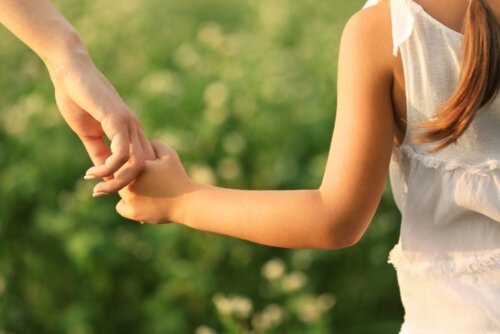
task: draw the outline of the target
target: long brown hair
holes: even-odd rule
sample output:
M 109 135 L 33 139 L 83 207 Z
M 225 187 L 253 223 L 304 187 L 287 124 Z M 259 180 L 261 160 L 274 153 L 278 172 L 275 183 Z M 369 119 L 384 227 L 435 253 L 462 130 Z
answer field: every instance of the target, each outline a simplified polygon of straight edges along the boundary
M 416 143 L 429 143 L 437 141 L 443 142 L 428 152 L 436 152 L 455 142 L 468 127 L 479 109 L 494 100 L 500 87 L 500 26 L 493 12 L 485 0 L 470 0 L 467 11 L 465 20 L 464 37 L 462 49 L 462 61 L 460 77 L 458 87 L 449 99 L 439 110 L 436 119 L 429 121 L 422 121 L 415 127 L 428 130 L 411 140 Z

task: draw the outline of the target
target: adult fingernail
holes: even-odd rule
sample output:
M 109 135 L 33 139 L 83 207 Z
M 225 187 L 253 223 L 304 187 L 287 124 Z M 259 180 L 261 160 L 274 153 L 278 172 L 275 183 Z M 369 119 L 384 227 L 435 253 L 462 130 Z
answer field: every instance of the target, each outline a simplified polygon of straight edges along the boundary
M 95 197 L 93 198 L 105 196 L 109 194 L 105 192 L 98 192 L 96 193 L 95 193 L 91 196 Z
M 97 176 L 93 175 L 85 175 L 84 178 L 84 180 L 92 180 L 97 178 Z

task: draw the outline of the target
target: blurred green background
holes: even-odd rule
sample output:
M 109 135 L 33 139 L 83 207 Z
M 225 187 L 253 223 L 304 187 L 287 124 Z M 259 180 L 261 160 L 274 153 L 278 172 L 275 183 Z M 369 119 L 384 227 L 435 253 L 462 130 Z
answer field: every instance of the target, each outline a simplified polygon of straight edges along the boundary
M 52 85 L 44 65 L 34 54 L 2 27 L 0 38 L 0 333 L 202 333 L 398 333 L 403 317 L 395 271 L 386 261 L 390 249 L 398 240 L 400 218 L 387 183 L 378 212 L 359 244 L 343 250 L 298 250 L 270 247 L 176 225 L 142 225 L 121 218 L 114 211 L 117 195 L 94 199 L 90 195 L 95 182 L 82 180 L 90 161 L 83 147 L 59 115 L 54 101 Z M 220 186 L 251 189 L 314 189 L 321 183 L 333 128 L 336 104 L 336 68 L 340 36 L 347 19 L 362 7 L 363 1 L 291 0 L 143 0 L 94 0 L 80 1 L 56 0 L 56 5 L 78 30 L 98 68 L 110 79 L 130 107 L 138 114 L 150 139 L 160 139 L 177 150 L 192 179 Z

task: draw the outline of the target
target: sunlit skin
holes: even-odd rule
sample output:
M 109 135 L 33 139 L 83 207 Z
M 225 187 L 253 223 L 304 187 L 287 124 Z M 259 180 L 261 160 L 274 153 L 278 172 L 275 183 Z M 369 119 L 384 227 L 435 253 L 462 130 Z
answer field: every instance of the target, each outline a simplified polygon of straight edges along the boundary
M 142 130 L 140 122 L 133 112 L 129 109 L 109 82 L 94 65 L 78 34 L 74 29 L 48 0 L 0 0 L 0 22 L 29 47 L 44 61 L 54 85 L 57 105 L 64 119 L 82 141 L 95 166 L 87 171 L 86 179 L 102 177 L 108 181 L 96 184 L 93 195 L 98 196 L 115 192 L 127 185 L 142 171 L 145 159 L 154 159 L 154 153 Z M 103 135 L 111 139 L 111 147 L 106 146 Z
M 267 245 L 290 248 L 332 249 L 351 246 L 360 239 L 375 214 L 385 184 L 394 138 L 394 115 L 391 97 L 395 59 L 392 55 L 390 12 L 387 4 L 381 4 L 360 12 L 353 16 L 346 25 L 341 40 L 338 71 L 338 103 L 333 136 L 325 173 L 321 184 L 317 189 L 260 191 L 229 189 L 197 183 L 188 177 L 175 151 L 159 142 L 152 143 L 160 160 L 147 162 L 145 170 L 134 183 L 120 192 L 123 199 L 117 205 L 118 212 L 128 218 L 152 223 L 177 222 L 196 229 L 223 234 Z
M 353 245 L 362 237 L 373 217 L 378 206 L 386 179 L 393 145 L 399 145 L 405 136 L 406 104 L 403 64 L 399 53 L 395 58 L 392 54 L 392 31 L 389 1 L 383 1 L 378 4 L 355 14 L 349 21 L 343 31 L 339 53 L 337 94 L 338 100 L 334 130 L 326 168 L 322 182 L 318 189 L 282 191 L 261 191 L 226 189 L 197 183 L 189 179 L 175 151 L 160 142 L 154 142 L 153 146 L 160 160 L 148 162 L 144 173 L 130 186 L 119 192 L 123 199 L 117 204 L 117 211 L 126 218 L 153 223 L 176 222 L 196 229 L 223 234 L 267 245 L 290 248 L 336 249 Z M 423 0 L 418 2 L 427 10 L 455 31 L 461 31 L 467 4 L 460 0 L 449 1 L 456 9 L 451 11 L 437 3 Z M 498 10 L 498 2 L 492 9 Z
M 405 133 L 406 106 L 403 68 L 400 55 L 392 56 L 391 21 L 389 3 L 385 1 L 357 13 L 349 20 L 342 34 L 339 56 L 336 119 L 327 163 L 321 185 L 316 189 L 259 191 L 230 189 L 201 184 L 190 179 L 175 151 L 160 142 L 148 143 L 139 121 L 105 77 L 96 69 L 77 33 L 48 0 L 0 0 L 0 22 L 39 55 L 46 65 L 54 85 L 57 104 L 65 120 L 81 139 L 95 165 L 87 171 L 86 179 L 103 177 L 106 181 L 96 184 L 93 196 L 100 196 L 120 190 L 121 200 L 117 206 L 118 212 L 127 218 L 152 223 L 176 222 L 196 229 L 214 232 L 278 247 L 331 249 L 351 246 L 361 238 L 372 219 L 378 206 L 386 179 L 393 145 L 400 143 Z M 461 31 L 467 2 L 463 0 L 450 0 L 444 1 L 418 0 L 427 12 L 456 31 Z M 489 4 L 496 14 L 500 14 L 500 2 L 489 0 Z M 104 142 L 104 134 L 113 141 L 109 149 Z

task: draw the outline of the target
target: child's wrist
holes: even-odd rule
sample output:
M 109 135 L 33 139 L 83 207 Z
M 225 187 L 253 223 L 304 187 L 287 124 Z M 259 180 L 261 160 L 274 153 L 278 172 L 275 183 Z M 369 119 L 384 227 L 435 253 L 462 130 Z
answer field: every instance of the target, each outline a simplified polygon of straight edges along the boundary
M 172 209 L 170 219 L 172 221 L 183 225 L 190 226 L 189 213 L 192 209 L 193 198 L 196 193 L 203 185 L 196 182 L 190 179 L 188 179 L 185 186 L 183 187 L 184 191 L 179 197 L 177 202 Z

